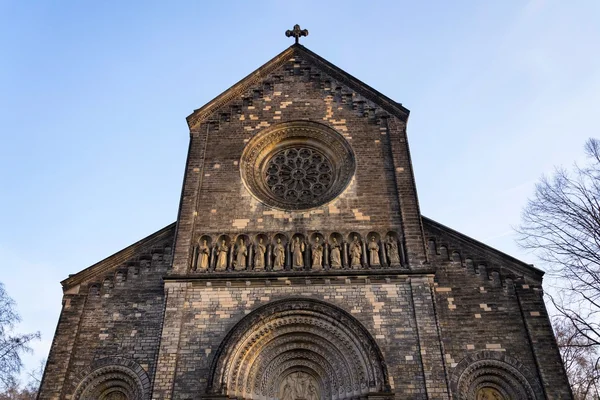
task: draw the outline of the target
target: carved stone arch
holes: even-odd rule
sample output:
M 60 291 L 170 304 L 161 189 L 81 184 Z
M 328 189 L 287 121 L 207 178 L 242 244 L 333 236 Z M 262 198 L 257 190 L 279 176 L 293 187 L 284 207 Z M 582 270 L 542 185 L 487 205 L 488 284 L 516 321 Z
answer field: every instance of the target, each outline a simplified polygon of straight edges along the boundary
M 545 398 L 542 388 L 537 378 L 520 362 L 502 352 L 488 351 L 483 351 L 476 353 L 470 354 L 458 363 L 451 376 L 451 389 L 456 398 L 462 400 L 476 400 L 479 393 L 486 390 L 495 392 L 507 400 L 511 399 L 536 400 Z
M 114 357 L 107 357 L 95 361 L 90 367 L 83 370 L 78 374 L 79 379 L 75 380 L 76 385 L 72 399 L 75 400 L 106 400 L 110 399 L 127 400 L 149 400 L 151 397 L 151 391 L 150 378 L 144 369 L 133 360 Z
M 276 301 L 258 308 L 238 322 L 224 338 L 212 361 L 207 387 L 207 394 L 224 395 L 241 399 L 271 399 L 280 397 L 278 393 L 284 383 L 283 378 L 296 372 L 310 381 L 311 389 L 319 388 L 319 398 L 346 399 L 361 397 L 374 393 L 390 392 L 387 370 L 381 351 L 368 331 L 351 315 L 332 304 L 305 298 L 290 298 Z
M 335 369 L 336 365 L 346 364 L 348 360 L 344 360 L 344 355 L 330 342 L 315 337 L 306 333 L 283 333 L 265 346 L 264 350 L 258 356 L 256 360 L 248 370 L 244 378 L 246 381 L 246 392 L 254 391 L 257 392 L 257 386 L 262 382 L 266 380 L 270 369 L 276 368 L 279 363 L 287 357 L 281 357 L 282 354 L 292 356 L 297 355 L 304 351 L 305 354 L 316 355 L 313 357 L 306 357 L 319 359 L 319 365 L 324 369 L 337 390 L 336 382 L 342 382 L 346 385 L 352 385 L 350 375 L 342 375 L 342 369 Z M 254 388 L 250 387 L 253 382 Z

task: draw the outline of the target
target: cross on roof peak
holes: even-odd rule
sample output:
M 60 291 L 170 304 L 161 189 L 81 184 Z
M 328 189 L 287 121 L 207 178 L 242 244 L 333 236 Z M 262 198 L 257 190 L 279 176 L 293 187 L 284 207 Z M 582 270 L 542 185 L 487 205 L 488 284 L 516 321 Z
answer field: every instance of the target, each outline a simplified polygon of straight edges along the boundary
M 301 29 L 298 23 L 294 25 L 293 30 L 287 30 L 284 34 L 288 37 L 292 37 L 292 35 L 295 39 L 295 43 L 298 44 L 299 42 L 299 38 L 303 36 L 308 36 L 309 33 L 307 29 Z

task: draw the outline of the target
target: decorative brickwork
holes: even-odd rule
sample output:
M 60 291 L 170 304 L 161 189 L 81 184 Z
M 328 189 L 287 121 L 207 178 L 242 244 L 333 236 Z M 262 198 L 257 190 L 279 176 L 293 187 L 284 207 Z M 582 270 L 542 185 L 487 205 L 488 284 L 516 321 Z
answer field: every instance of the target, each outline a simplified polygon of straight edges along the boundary
M 572 399 L 542 297 L 543 272 L 420 215 L 406 131 L 408 110 L 296 43 L 221 95 L 189 116 L 190 144 L 177 223 L 173 224 L 63 281 L 63 308 L 41 386 L 40 399 L 158 399 L 255 400 L 395 399 L 477 399 L 491 396 L 507 399 Z

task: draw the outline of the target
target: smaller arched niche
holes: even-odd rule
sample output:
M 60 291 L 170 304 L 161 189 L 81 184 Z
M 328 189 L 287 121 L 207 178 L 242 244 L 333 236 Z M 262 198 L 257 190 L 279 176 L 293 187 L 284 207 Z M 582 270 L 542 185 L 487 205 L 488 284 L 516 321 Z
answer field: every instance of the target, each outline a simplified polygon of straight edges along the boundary
M 367 330 L 352 316 L 335 306 L 319 301 L 295 298 L 291 298 L 274 302 L 259 308 L 241 320 L 226 336 L 215 355 L 212 363 L 207 390 L 207 394 L 224 395 L 240 399 L 273 400 L 299 400 L 349 399 L 363 397 L 373 393 L 390 392 L 386 367 L 381 352 Z
M 458 399 L 471 400 L 510 400 L 514 399 L 533 400 L 544 398 L 542 390 L 538 381 L 522 363 L 503 353 L 485 351 L 468 355 L 458 364 L 453 373 L 451 385 L 454 393 Z
M 75 400 L 146 400 L 150 399 L 150 381 L 148 376 L 144 370 L 136 363 L 130 360 L 120 359 L 117 358 L 113 359 L 103 359 L 98 361 L 89 369 L 82 371 L 83 376 L 76 388 L 72 398 Z

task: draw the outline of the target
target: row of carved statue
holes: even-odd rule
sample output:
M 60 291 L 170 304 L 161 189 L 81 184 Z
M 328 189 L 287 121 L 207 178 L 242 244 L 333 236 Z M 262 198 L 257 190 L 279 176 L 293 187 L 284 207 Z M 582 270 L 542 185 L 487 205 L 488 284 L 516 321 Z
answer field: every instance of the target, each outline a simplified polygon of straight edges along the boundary
M 367 240 L 363 241 L 359 234 L 351 234 L 346 241 L 340 234 L 332 234 L 327 241 L 319 234 L 313 234 L 311 240 L 305 240 L 304 235 L 296 234 L 288 242 L 286 237 L 280 234 L 276 235 L 269 241 L 266 235 L 257 235 L 253 241 L 243 234 L 232 241 L 227 235 L 221 235 L 213 246 L 211 237 L 206 235 L 200 237 L 193 249 L 191 260 L 191 270 L 204 272 L 237 271 L 268 271 L 301 270 L 344 269 L 379 268 L 399 268 L 406 265 L 404 247 L 396 232 L 389 232 L 383 239 L 376 233 L 367 235 Z

